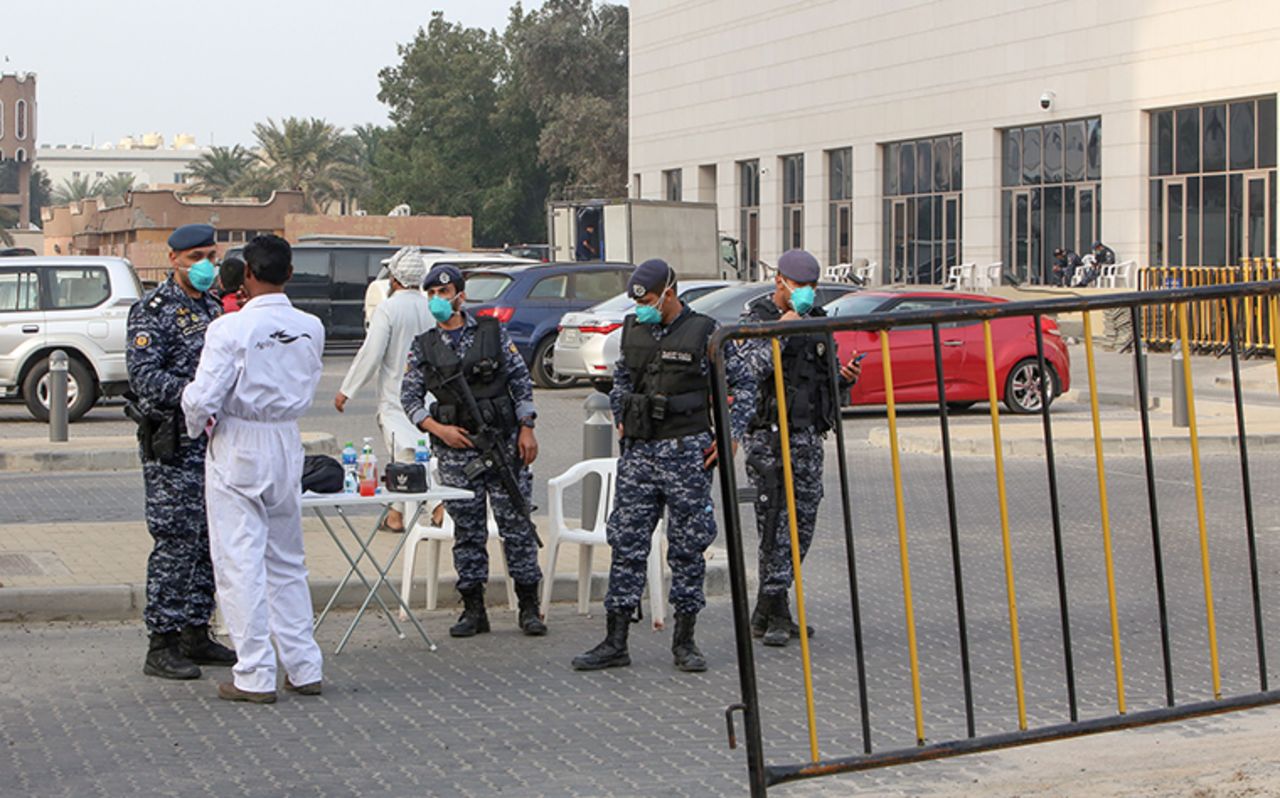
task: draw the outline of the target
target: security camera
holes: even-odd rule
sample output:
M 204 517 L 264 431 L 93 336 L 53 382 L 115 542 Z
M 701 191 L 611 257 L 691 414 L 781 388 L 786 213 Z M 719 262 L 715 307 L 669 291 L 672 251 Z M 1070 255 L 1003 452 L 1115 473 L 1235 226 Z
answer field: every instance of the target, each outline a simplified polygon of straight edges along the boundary
M 1056 96 L 1053 91 L 1045 91 L 1040 97 L 1039 103 L 1042 110 L 1049 111 L 1052 107 Z

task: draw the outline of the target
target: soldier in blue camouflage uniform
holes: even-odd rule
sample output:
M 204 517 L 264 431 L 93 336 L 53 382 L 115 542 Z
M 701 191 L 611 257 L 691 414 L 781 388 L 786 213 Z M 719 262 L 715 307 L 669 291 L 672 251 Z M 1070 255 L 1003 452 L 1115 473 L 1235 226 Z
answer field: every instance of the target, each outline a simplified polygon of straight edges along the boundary
M 621 359 L 616 363 L 611 399 L 614 416 L 625 438 L 617 472 L 616 500 L 606 528 L 612 555 L 609 585 L 606 598 L 607 636 L 601 644 L 573 660 L 574 669 L 594 670 L 631 664 L 627 644 L 629 625 L 638 615 L 653 531 L 664 509 L 668 512 L 668 559 L 672 572 L 670 599 L 675 618 L 672 651 L 675 665 L 681 671 L 705 671 L 707 664 L 693 637 L 697 615 L 704 606 L 705 551 L 717 535 L 711 491 L 712 469 L 718 458 L 710 420 L 710 370 L 708 344 L 717 322 L 691 310 L 678 299 L 675 271 L 656 258 L 639 265 L 629 280 L 627 292 L 637 300 L 637 312 L 624 323 Z M 731 411 L 733 439 L 742 438 L 755 401 L 754 385 L 735 348 L 731 346 L 725 374 L 734 399 Z M 732 452 L 722 467 L 732 467 Z
M 180 227 L 169 237 L 171 275 L 129 309 L 127 363 L 131 396 L 130 414 L 139 422 L 146 502 L 146 524 L 155 544 L 148 561 L 145 621 L 151 636 L 143 672 L 160 678 L 191 679 L 200 677 L 199 665 L 232 665 L 237 660 L 233 651 L 211 639 L 208 624 L 214 610 L 214 579 L 209 546 L 204 489 L 206 438 L 188 438 L 179 408 L 183 388 L 194 378 L 208 324 L 220 314 L 220 304 L 208 291 L 216 274 L 212 261 L 216 254 L 213 226 L 199 224 Z
M 539 609 L 538 586 L 542 576 L 538 561 L 538 537 L 531 519 L 512 499 L 507 485 L 517 487 L 526 510 L 531 506 L 532 486 L 530 466 L 538 454 L 534 426 L 536 416 L 529 370 L 502 325 L 494 317 L 478 317 L 460 308 L 466 296 L 463 274 L 452 265 L 438 265 L 429 272 L 424 283 L 437 327 L 416 338 L 411 347 L 401 391 L 402 404 L 408 418 L 429 434 L 443 484 L 472 491 L 474 498 L 443 502 L 455 525 L 453 558 L 464 609 L 457 623 L 450 628 L 451 637 L 467 637 L 490 631 L 483 595 L 489 574 L 486 504 L 491 504 L 518 599 L 518 625 L 526 635 L 543 635 L 547 631 Z M 471 437 L 485 431 L 498 436 L 511 470 L 485 466 L 485 458 Z M 470 392 L 482 417 L 476 420 L 465 394 Z M 436 400 L 427 405 L 428 394 Z
M 788 592 L 793 580 L 789 519 L 787 512 L 771 339 L 752 339 L 741 342 L 741 351 L 758 385 L 758 400 L 744 445 L 747 473 L 757 492 L 755 511 L 760 541 L 758 553 L 759 593 L 751 621 L 752 633 L 769 646 L 783 646 L 800 631 L 791 619 Z M 832 395 L 830 369 L 835 353 L 830 335 L 784 335 L 780 341 L 787 400 L 789 443 L 801 561 L 811 546 L 819 505 L 823 497 L 824 444 L 826 433 L 835 427 L 839 399 Z M 789 250 L 779 258 L 774 292 L 749 304 L 743 322 L 773 322 L 825 317 L 823 310 L 815 305 L 815 287 L 821 272 L 817 259 L 803 250 Z M 862 369 L 855 357 L 840 368 L 840 392 L 847 393 Z

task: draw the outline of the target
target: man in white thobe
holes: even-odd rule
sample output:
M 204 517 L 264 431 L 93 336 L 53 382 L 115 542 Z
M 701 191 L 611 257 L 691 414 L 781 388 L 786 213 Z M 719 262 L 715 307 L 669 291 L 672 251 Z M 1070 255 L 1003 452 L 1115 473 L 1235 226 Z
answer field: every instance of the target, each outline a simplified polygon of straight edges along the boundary
M 282 289 L 292 274 L 291 248 L 284 239 L 270 235 L 255 237 L 245 248 L 245 290 L 250 299 L 241 310 L 210 323 L 196 376 L 181 396 L 189 434 L 207 433 L 210 441 L 206 464 L 206 503 L 218 600 L 238 657 L 231 682 L 218 684 L 220 699 L 272 704 L 276 699 L 276 654 L 286 673 L 284 689 L 306 695 L 319 695 L 322 683 L 322 656 L 312 632 L 312 608 L 304 559 L 300 505 L 303 450 L 297 420 L 309 408 L 322 372 L 324 329 L 318 318 L 294 308 Z
M 390 295 L 378 305 L 372 317 L 363 343 L 356 355 L 334 400 L 338 412 L 344 412 L 346 403 L 376 374 L 378 395 L 377 421 L 387 450 L 400 462 L 413 461 L 416 442 L 426 437 L 409 419 L 403 409 L 400 396 L 409 350 L 414 339 L 435 325 L 427 297 L 420 291 L 425 274 L 425 261 L 417 247 L 404 247 L 392 256 L 388 265 L 390 276 Z M 387 515 L 381 530 L 396 533 L 404 532 L 404 505 L 397 505 Z

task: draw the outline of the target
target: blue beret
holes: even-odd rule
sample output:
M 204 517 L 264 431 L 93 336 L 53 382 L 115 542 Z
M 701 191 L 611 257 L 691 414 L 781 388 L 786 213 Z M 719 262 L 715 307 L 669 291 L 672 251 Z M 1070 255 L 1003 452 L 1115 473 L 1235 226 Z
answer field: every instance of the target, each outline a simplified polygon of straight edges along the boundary
M 629 279 L 626 291 L 631 298 L 638 299 L 650 292 L 659 293 L 676 280 L 675 271 L 663 260 L 655 258 L 642 262 L 634 271 Z
M 458 292 L 464 290 L 465 282 L 463 274 L 456 266 L 449 264 L 436 264 L 428 273 L 423 283 L 423 288 L 456 284 Z
M 215 244 L 215 229 L 212 225 L 204 224 L 187 224 L 175 229 L 168 239 L 168 246 L 175 251 L 182 251 L 198 247 L 211 246 Z
M 795 282 L 803 284 L 815 283 L 819 281 L 821 274 L 821 268 L 816 258 L 808 252 L 800 249 L 792 249 L 781 255 L 777 263 L 777 271 L 783 276 Z

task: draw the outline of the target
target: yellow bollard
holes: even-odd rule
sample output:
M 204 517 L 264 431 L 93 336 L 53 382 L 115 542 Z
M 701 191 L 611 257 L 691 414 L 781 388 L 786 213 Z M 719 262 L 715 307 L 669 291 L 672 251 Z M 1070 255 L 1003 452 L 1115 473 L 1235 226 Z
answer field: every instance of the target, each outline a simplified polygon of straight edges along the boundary
M 800 632 L 801 653 L 806 707 L 812 761 L 816 762 L 820 759 L 816 727 L 816 716 L 814 702 L 811 661 L 801 566 L 800 545 L 798 534 L 794 481 L 790 449 L 783 365 L 779 340 L 774 336 L 771 340 L 775 387 L 778 406 L 778 419 L 791 549 L 791 555 L 796 592 L 798 621 Z
M 1214 698 L 1221 699 L 1221 686 L 1209 549 L 1207 535 L 1207 524 L 1194 397 L 1192 376 L 1186 331 L 1186 309 L 1185 304 L 1180 307 L 1179 319 L 1182 331 L 1183 361 L 1183 375 L 1185 386 L 1196 503 L 1206 611 L 1207 632 Z
M 983 320 L 983 326 L 989 400 L 998 495 L 998 504 L 1001 526 L 1007 600 L 1010 623 L 1011 649 L 1014 671 L 1019 730 L 1026 730 L 1027 722 L 1016 596 L 1011 545 L 1010 527 L 999 418 L 998 401 L 990 320 Z M 1089 311 L 1084 311 L 1086 319 Z
M 925 742 L 918 653 L 911 584 L 906 521 L 899 448 L 889 340 L 886 331 L 880 330 L 879 335 L 882 354 L 883 370 L 890 441 L 890 448 L 903 587 L 903 598 L 908 641 L 916 735 L 918 746 Z

